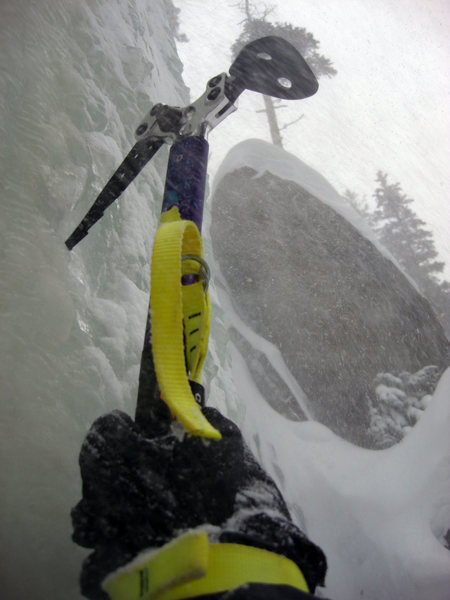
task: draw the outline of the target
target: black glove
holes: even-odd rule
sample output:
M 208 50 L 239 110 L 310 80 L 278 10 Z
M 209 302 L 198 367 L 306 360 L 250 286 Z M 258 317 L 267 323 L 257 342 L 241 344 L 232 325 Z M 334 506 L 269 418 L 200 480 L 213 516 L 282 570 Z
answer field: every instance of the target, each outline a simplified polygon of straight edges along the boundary
M 95 550 L 84 562 L 81 577 L 82 594 L 94 600 L 107 600 L 107 595 L 100 589 L 100 583 L 111 571 L 128 562 L 143 549 L 162 546 L 187 529 L 206 524 L 217 525 L 217 541 L 240 543 L 259 547 L 287 556 L 299 565 L 311 590 L 323 582 L 327 562 L 320 548 L 311 543 L 292 522 L 281 494 L 273 481 L 260 467 L 244 443 L 238 427 L 213 408 L 203 408 L 205 418 L 223 434 L 221 441 L 206 441 L 197 437 L 185 436 L 181 439 L 172 433 L 151 439 L 146 438 L 128 415 L 115 411 L 98 419 L 91 428 L 83 444 L 80 455 L 80 466 L 83 483 L 83 498 L 72 511 L 73 539 L 78 544 Z
M 230 591 L 223 595 L 220 600 L 316 600 L 328 600 L 325 598 L 320 599 L 315 596 L 311 595 L 289 586 L 281 585 L 255 584 L 249 584 Z M 199 600 L 213 600 L 214 596 L 204 596 Z

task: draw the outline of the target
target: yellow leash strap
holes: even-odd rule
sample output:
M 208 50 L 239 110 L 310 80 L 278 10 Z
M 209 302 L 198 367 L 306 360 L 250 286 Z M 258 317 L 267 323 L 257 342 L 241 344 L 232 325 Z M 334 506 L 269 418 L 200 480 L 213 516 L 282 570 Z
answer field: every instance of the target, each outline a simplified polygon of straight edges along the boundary
M 209 294 L 205 291 L 203 281 L 201 280 L 188 285 L 182 285 L 182 297 L 184 328 L 186 361 L 188 366 L 189 374 L 191 380 L 201 384 L 203 364 L 207 354 L 208 343 L 210 328 L 210 309 Z M 198 272 L 199 262 L 187 259 L 182 262 L 182 275 L 188 275 Z
M 152 259 L 150 304 L 151 313 L 152 350 L 156 374 L 162 398 L 171 410 L 172 414 L 184 427 L 192 435 L 221 440 L 221 434 L 206 420 L 194 398 L 189 384 L 186 363 L 193 381 L 201 382 L 201 372 L 207 349 L 210 316 L 209 297 L 200 280 L 187 286 L 182 284 L 182 274 L 194 273 L 198 275 L 202 257 L 202 240 L 198 229 L 192 221 L 180 220 L 178 209 L 174 207 L 162 215 L 160 224 L 155 237 Z M 189 256 L 189 260 L 183 260 L 183 256 Z
M 102 586 L 112 600 L 181 600 L 198 596 L 226 591 L 248 583 L 258 583 L 287 585 L 309 593 L 305 578 L 295 563 L 286 557 L 262 549 L 236 544 L 209 544 L 207 533 L 200 531 L 189 531 L 159 549 L 143 553 L 135 559 L 106 578 Z

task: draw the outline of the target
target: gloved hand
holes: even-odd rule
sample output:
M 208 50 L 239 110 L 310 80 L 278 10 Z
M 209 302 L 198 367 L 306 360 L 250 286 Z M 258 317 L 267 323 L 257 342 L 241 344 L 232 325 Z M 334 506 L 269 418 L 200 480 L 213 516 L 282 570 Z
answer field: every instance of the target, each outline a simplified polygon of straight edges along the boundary
M 82 594 L 96 600 L 106 600 L 107 596 L 100 588 L 101 581 L 111 572 L 129 561 L 144 549 L 161 546 L 187 529 L 207 525 L 211 541 L 231 542 L 252 545 L 285 555 L 299 565 L 311 590 L 323 581 L 327 562 L 321 550 L 309 541 L 292 522 L 281 494 L 273 481 L 260 467 L 246 446 L 237 426 L 213 408 L 204 408 L 203 412 L 210 423 L 222 433 L 222 441 L 209 441 L 189 436 L 179 437 L 172 431 L 159 437 L 148 439 L 128 415 L 115 411 L 100 418 L 93 424 L 82 446 L 79 462 L 83 484 L 83 498 L 72 511 L 73 539 L 78 545 L 96 549 L 84 562 L 81 577 Z

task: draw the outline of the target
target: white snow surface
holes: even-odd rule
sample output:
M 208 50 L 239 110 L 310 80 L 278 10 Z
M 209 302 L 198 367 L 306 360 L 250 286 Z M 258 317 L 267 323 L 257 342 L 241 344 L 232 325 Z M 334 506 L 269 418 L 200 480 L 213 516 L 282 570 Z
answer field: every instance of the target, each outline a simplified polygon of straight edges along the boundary
M 1 456 L 0 567 L 1 597 L 10 600 L 79 599 L 78 576 L 82 560 L 88 553 L 71 542 L 70 511 L 81 495 L 77 456 L 86 431 L 97 416 L 116 408 L 134 412 L 149 285 L 149 256 L 161 200 L 167 152 L 162 151 L 73 253 L 69 253 L 63 243 L 133 142 L 133 131 L 151 104 L 160 101 L 184 106 L 189 100 L 162 0 L 72 0 L 18 0 L 0 5 L 0 69 L 2 216 L 0 223 L 0 392 Z M 211 403 L 237 422 L 258 458 L 280 485 L 297 523 L 325 550 L 330 566 L 324 595 L 334 599 L 450 600 L 450 554 L 442 542 L 450 523 L 450 372 L 445 373 L 421 420 L 397 447 L 381 451 L 366 451 L 345 442 L 317 422 L 292 423 L 275 412 L 261 398 L 237 350 L 227 342 L 225 325 L 230 322 L 243 329 L 230 304 L 213 284 L 213 328 L 205 378 Z M 252 142 L 253 150 L 236 160 L 237 167 L 247 164 L 251 153 L 255 163 L 289 179 L 293 169 L 264 143 Z M 301 382 L 294 382 L 277 352 L 247 331 L 247 340 L 263 350 L 298 398 L 302 398 Z M 325 181 L 310 191 L 328 202 L 330 194 Z M 210 144 L 220 144 L 220 127 Z
M 450 369 L 443 375 L 433 398 L 420 421 L 400 443 L 390 449 L 379 451 L 361 449 L 341 439 L 326 427 L 314 421 L 298 423 L 287 420 L 268 405 L 253 382 L 244 359 L 234 345 L 230 345 L 234 378 L 246 410 L 240 425 L 245 437 L 260 461 L 277 482 L 297 522 L 326 553 L 329 567 L 325 589 L 321 591 L 326 597 L 339 600 L 364 598 L 390 600 L 424 600 L 428 598 L 446 600 L 450 599 L 450 551 L 443 546 L 443 538 L 447 531 L 450 516 Z M 236 325 L 240 319 L 230 310 L 226 315 L 230 324 Z

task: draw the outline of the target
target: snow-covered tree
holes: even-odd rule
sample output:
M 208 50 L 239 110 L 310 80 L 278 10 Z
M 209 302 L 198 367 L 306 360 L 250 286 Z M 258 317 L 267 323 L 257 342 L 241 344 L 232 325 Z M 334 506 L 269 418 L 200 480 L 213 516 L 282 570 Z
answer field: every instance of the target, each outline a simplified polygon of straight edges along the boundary
M 439 278 L 438 274 L 443 271 L 444 263 L 436 260 L 437 254 L 432 233 L 424 228 L 425 222 L 418 218 L 411 207 L 413 200 L 404 194 L 399 183 L 389 184 L 387 174 L 379 171 L 376 178 L 378 185 L 373 195 L 373 199 L 376 203 L 376 209 L 365 197 L 361 198 L 354 191 L 345 190 L 344 197 L 366 221 L 369 226 L 378 234 L 380 240 L 404 268 L 406 272 L 416 283 L 424 295 L 431 303 L 448 337 L 450 338 L 450 283 Z
M 172 0 L 164 0 L 165 3 L 167 20 L 175 39 L 179 42 L 187 42 L 189 41 L 186 34 L 180 32 L 180 26 L 179 15 L 181 11 L 179 8 L 174 5 Z
M 294 26 L 288 23 L 272 23 L 266 20 L 272 9 L 266 6 L 256 8 L 249 0 L 245 0 L 239 5 L 245 15 L 242 32 L 231 48 L 234 59 L 243 46 L 256 39 L 267 36 L 275 36 L 282 37 L 296 48 L 305 59 L 317 78 L 324 76 L 331 77 L 337 74 L 330 59 L 319 53 L 318 49 L 320 44 L 307 29 Z M 282 147 L 281 131 L 301 119 L 302 115 L 295 120 L 280 127 L 276 115 L 276 109 L 284 107 L 279 102 L 268 96 L 264 96 L 265 110 L 269 124 L 272 142 L 276 145 Z
M 450 334 L 450 284 L 444 281 L 440 281 L 436 274 L 443 272 L 444 263 L 436 260 L 438 254 L 435 247 L 432 233 L 424 228 L 425 222 L 418 218 L 411 208 L 413 200 L 404 194 L 399 183 L 389 183 L 387 174 L 379 171 L 376 178 L 378 185 L 374 193 L 377 207 L 370 219 L 370 223 L 380 237 L 381 242 L 390 250 L 406 271 L 416 282 L 433 305 L 444 327 Z
M 379 171 L 376 179 L 378 183 L 374 196 L 377 204 L 377 208 L 373 216 L 373 222 L 379 233 L 382 242 L 400 261 L 405 267 L 408 273 L 419 281 L 425 276 L 429 276 L 442 271 L 444 267 L 444 263 L 436 261 L 437 253 L 434 244 L 432 233 L 424 228 L 425 222 L 418 218 L 410 206 L 414 201 L 403 193 L 399 183 L 388 183 L 387 174 Z
M 387 373 L 379 373 L 374 380 L 375 394 L 375 399 L 369 401 L 370 417 L 370 424 L 369 431 L 373 437 L 374 447 L 380 449 L 389 447 L 401 440 L 405 435 L 418 421 L 431 398 L 440 376 L 440 369 L 435 366 L 427 366 L 413 374 L 404 371 L 398 375 Z
M 355 192 L 349 189 L 346 189 L 343 196 L 352 207 L 371 225 L 372 214 L 373 214 L 370 207 L 366 196 L 361 197 Z

